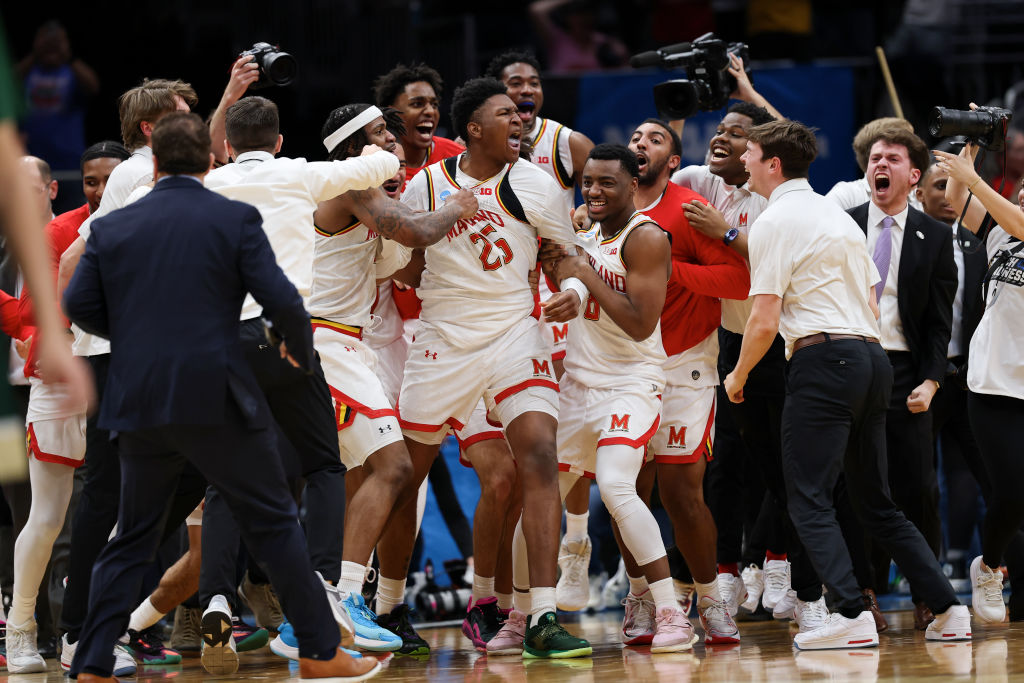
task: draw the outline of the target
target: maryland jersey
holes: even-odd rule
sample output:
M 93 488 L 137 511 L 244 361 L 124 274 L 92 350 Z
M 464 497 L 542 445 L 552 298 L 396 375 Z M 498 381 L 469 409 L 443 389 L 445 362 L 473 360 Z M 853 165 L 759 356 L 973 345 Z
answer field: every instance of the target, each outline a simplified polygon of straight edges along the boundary
M 569 143 L 569 139 L 573 131 L 567 127 L 550 119 L 536 117 L 532 130 L 523 134 L 530 142 L 532 150 L 531 161 L 542 169 L 557 182 L 564 198 L 565 210 L 573 210 L 575 197 L 572 159 Z
M 479 347 L 512 328 L 518 321 L 530 317 L 534 309 L 534 297 L 528 282 L 528 274 L 537 264 L 538 236 L 564 244 L 576 243 L 567 212 L 561 211 L 560 188 L 537 166 L 523 162 L 506 165 L 499 173 L 485 180 L 471 178 L 459 169 L 460 155 L 429 166 L 411 180 L 401 200 L 417 210 L 430 211 L 443 205 L 449 197 L 462 188 L 471 190 L 479 201 L 479 211 L 474 217 L 456 222 L 446 236 L 425 250 L 426 266 L 417 292 L 423 303 L 420 317 L 423 324 L 433 326 L 449 345 L 461 348 Z
M 661 340 L 660 321 L 648 338 L 639 342 L 632 339 L 600 307 L 596 299 L 590 294 L 581 317 L 570 324 L 564 365 L 566 373 L 589 388 L 620 388 L 625 381 L 651 383 L 660 391 L 666 383 L 663 368 L 666 359 Z M 582 245 L 592 266 L 606 283 L 624 296 L 627 269 L 622 259 L 623 249 L 630 235 L 639 226 L 645 224 L 657 225 L 646 215 L 635 212 L 622 229 L 612 237 L 603 237 L 600 223 L 594 223 L 589 230 L 577 232 L 578 242 Z
M 309 312 L 313 318 L 361 328 L 370 325 L 371 312 L 377 296 L 377 277 L 385 277 L 407 263 L 411 252 L 391 241 L 383 239 L 373 230 L 356 220 L 348 226 L 330 233 L 317 226 L 314 245 L 313 280 L 309 305 Z

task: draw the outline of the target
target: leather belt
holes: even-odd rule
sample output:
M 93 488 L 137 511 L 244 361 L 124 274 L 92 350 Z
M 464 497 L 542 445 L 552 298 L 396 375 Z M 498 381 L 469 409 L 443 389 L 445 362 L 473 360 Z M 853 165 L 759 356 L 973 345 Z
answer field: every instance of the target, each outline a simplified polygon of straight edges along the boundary
M 826 333 L 822 332 L 798 339 L 794 342 L 793 353 L 803 348 L 828 341 L 849 340 L 858 340 L 876 344 L 880 342 L 877 338 L 853 334 Z

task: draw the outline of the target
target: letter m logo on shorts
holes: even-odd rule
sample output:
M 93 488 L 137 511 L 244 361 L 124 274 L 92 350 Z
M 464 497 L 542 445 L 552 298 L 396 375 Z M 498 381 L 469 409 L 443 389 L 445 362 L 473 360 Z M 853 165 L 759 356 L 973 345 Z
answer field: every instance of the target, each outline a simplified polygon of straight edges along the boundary
M 612 413 L 609 431 L 629 431 L 629 425 L 630 415 L 628 414 L 621 416 Z
M 667 446 L 672 447 L 685 448 L 685 444 L 686 426 L 683 426 L 677 430 L 676 426 L 670 426 Z
M 541 361 L 537 359 L 531 359 L 533 364 L 533 375 L 543 375 L 549 377 L 551 376 L 549 361 L 545 360 Z

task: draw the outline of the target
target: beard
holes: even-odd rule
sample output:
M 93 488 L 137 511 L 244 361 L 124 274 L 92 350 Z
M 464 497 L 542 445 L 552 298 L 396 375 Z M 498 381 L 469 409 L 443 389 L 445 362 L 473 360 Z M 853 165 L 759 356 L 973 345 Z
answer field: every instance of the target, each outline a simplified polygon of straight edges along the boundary
M 656 161 L 649 157 L 645 168 L 641 173 L 638 179 L 638 184 L 646 186 L 652 185 L 657 181 L 663 170 L 667 165 L 667 158 Z

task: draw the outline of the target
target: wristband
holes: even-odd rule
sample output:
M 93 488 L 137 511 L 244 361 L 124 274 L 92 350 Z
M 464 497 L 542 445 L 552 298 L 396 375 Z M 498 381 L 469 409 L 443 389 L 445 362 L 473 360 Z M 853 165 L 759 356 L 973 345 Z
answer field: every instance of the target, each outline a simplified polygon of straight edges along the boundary
M 585 304 L 589 295 L 589 290 L 581 280 L 575 277 L 571 277 L 563 280 L 560 284 L 560 289 L 563 291 L 571 290 L 576 292 L 579 297 L 581 306 Z

